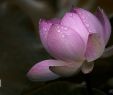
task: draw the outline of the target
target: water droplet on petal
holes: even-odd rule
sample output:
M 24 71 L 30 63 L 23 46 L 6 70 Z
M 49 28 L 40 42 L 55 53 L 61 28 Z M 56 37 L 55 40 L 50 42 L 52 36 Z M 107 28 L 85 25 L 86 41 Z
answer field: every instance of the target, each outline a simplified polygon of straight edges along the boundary
M 64 30 L 67 30 L 67 27 L 64 27 Z
M 87 27 L 91 26 L 87 23 L 85 23 L 86 27 Z
M 46 30 L 47 32 L 47 28 L 43 28 L 45 32 Z
M 62 35 L 63 38 L 66 36 Z
M 87 18 L 86 17 L 85 18 L 82 14 L 81 17 L 83 20 Z
M 60 30 L 57 30 L 57 32 L 60 32 Z
M 64 30 L 67 30 L 67 27 L 60 27 Z
M 72 14 L 71 12 L 70 17 L 73 17 L 73 13 Z

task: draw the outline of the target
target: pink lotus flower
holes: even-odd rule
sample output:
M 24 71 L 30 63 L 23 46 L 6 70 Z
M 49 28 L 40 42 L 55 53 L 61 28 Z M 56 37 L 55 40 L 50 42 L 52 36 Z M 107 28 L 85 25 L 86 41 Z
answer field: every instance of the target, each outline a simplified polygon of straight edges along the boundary
M 87 73 L 89 73 L 93 68 L 94 61 L 100 57 L 101 57 L 105 49 L 105 47 L 110 37 L 111 32 L 111 28 L 110 23 L 106 15 L 102 9 L 98 8 L 95 14 L 95 15 L 85 10 L 80 8 L 76 8 L 67 13 L 60 19 L 44 20 L 40 20 L 39 27 L 40 32 L 40 36 L 42 43 L 45 48 L 55 59 L 49 59 L 38 63 L 31 68 L 27 75 L 28 75 L 29 78 L 35 81 L 45 81 L 52 80 L 58 78 L 62 76 L 70 76 L 75 74 L 79 71 L 82 70 L 82 72 Z

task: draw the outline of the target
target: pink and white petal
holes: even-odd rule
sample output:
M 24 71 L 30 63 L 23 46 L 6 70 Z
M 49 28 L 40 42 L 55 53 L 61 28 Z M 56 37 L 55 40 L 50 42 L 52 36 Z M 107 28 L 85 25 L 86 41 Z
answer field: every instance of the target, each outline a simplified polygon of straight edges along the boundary
M 90 34 L 96 33 L 100 35 L 99 36 L 103 39 L 103 28 L 100 22 L 96 16 L 89 12 L 83 9 L 79 8 L 75 9 L 74 10 L 77 15 L 78 14 L 82 21 L 85 26 Z
M 103 54 L 105 47 L 104 41 L 102 41 L 100 37 L 96 34 L 91 34 L 93 35 L 90 35 L 88 40 L 87 47 L 85 55 L 86 56 L 86 60 L 89 62 L 96 60 L 98 58 Z
M 69 12 L 71 13 L 66 13 L 62 19 L 61 21 L 61 25 L 66 26 L 74 30 L 80 35 L 86 45 L 87 42 L 89 33 L 83 23 L 81 19 L 77 14 L 73 13 Z
M 104 29 L 103 33 L 105 42 L 106 45 L 110 37 L 111 31 L 111 27 L 110 22 L 107 16 L 101 8 L 98 8 L 95 15 L 97 16 L 98 20 L 100 20 L 101 24 L 102 24 Z
M 47 43 L 46 40 L 47 42 L 47 38 L 48 32 L 49 30 L 52 25 L 52 24 L 56 24 L 60 23 L 60 19 L 55 18 L 55 19 L 48 20 L 40 19 L 39 24 L 39 32 L 42 44 L 43 44 L 46 49 L 47 47 Z
M 62 66 L 66 65 L 66 63 L 62 61 L 58 60 L 53 60 L 49 59 L 51 60 L 45 60 L 40 62 L 36 64 L 31 68 L 27 74 L 27 75 L 29 78 L 30 79 L 33 81 L 47 81 L 56 79 L 60 77 L 60 76 L 52 72 L 49 68 L 51 66 Z
M 53 25 L 50 30 L 48 36 L 47 43 L 48 41 L 48 50 L 49 48 L 48 52 L 55 57 L 55 58 L 60 59 L 67 61 L 74 61 L 83 60 L 84 58 L 84 56 L 86 48 L 84 41 L 82 40 L 79 34 L 75 31 L 67 27 L 60 25 L 56 25 L 58 24 L 54 25 Z
M 39 32 L 41 41 L 44 47 L 47 48 L 47 43 L 46 45 L 47 41 L 46 43 L 47 39 L 48 32 L 52 24 L 53 23 L 48 23 L 47 20 L 41 19 L 39 23 Z
M 93 70 L 94 66 L 94 62 L 84 62 L 82 66 L 81 67 L 81 71 L 85 74 L 89 73 Z
M 67 65 L 63 66 L 52 66 L 50 67 L 51 71 L 52 71 L 57 74 L 61 76 L 68 77 L 78 73 L 79 72 L 81 67 L 83 63 L 83 61 L 78 61 L 80 62 L 69 62 Z

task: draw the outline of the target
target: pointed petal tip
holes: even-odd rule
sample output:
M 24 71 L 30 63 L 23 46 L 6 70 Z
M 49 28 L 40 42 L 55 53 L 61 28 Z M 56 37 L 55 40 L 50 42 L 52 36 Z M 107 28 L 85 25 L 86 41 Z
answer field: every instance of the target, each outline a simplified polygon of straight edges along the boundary
M 98 19 L 102 25 L 104 29 L 103 32 L 105 43 L 106 45 L 110 37 L 111 33 L 111 25 L 109 19 L 107 15 L 102 8 L 98 7 L 96 13 L 95 14 Z
M 61 65 L 59 61 L 55 60 L 45 60 L 43 61 L 42 61 L 36 64 L 28 71 L 27 76 L 30 80 L 35 81 L 47 81 L 56 79 L 60 77 L 60 76 L 52 72 L 49 68 L 49 66 Z
M 27 76 L 30 80 L 35 81 L 48 81 L 56 79 L 60 77 L 60 75 L 56 73 L 52 72 L 50 68 L 52 67 L 50 66 L 57 66 L 55 67 L 60 66 L 58 67 L 63 66 L 66 64 L 64 61 L 58 60 L 45 60 L 43 61 L 42 61 L 36 64 L 31 68 L 27 74 Z
M 94 62 L 84 62 L 81 68 L 81 70 L 84 74 L 88 74 L 89 73 L 93 70 L 94 66 Z

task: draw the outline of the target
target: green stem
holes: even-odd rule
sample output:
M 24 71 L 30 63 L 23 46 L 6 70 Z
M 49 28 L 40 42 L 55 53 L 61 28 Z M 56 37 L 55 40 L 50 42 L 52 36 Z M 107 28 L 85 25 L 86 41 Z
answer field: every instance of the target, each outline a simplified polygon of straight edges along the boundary
M 84 79 L 86 84 L 87 94 L 90 95 L 94 95 L 93 90 L 91 84 L 90 75 L 88 74 L 84 74 Z

